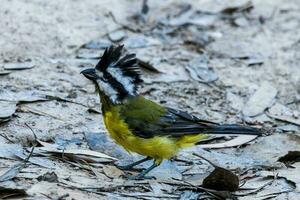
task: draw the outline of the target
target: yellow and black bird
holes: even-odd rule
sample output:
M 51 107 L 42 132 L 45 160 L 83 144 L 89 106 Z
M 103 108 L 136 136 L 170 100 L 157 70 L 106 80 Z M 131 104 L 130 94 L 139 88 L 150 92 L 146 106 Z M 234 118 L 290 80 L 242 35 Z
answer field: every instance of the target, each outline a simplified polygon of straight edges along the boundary
M 130 169 L 139 164 L 148 160 L 153 159 L 153 165 L 133 178 L 138 179 L 143 178 L 148 172 L 159 165 L 165 159 L 169 159 L 175 156 L 178 151 L 182 148 L 194 145 L 204 138 L 206 138 L 206 134 L 241 134 L 260 135 L 259 129 L 233 124 L 220 124 L 200 119 L 188 113 L 171 108 L 162 106 L 138 94 L 137 90 L 139 85 L 142 81 L 139 68 L 135 54 L 128 54 L 124 51 L 123 46 L 111 46 L 107 48 L 95 68 L 86 69 L 82 71 L 83 75 L 94 83 L 97 91 L 99 93 L 102 106 L 103 120 L 110 135 L 118 144 L 122 146 L 129 152 L 134 152 L 146 156 L 146 158 L 126 166 L 121 167 L 121 169 Z

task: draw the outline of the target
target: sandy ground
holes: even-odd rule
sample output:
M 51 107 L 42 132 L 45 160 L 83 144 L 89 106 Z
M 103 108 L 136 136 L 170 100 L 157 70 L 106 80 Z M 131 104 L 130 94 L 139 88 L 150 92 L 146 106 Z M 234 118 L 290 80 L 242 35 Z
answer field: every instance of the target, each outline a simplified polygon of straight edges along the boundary
M 219 164 L 240 174 L 240 178 L 247 181 L 245 188 L 256 188 L 271 180 L 269 184 L 261 190 L 246 196 L 238 196 L 239 199 L 300 199 L 300 163 L 292 163 L 294 168 L 288 168 L 276 160 L 290 151 L 300 150 L 300 66 L 300 2 L 296 0 L 282 0 L 252 1 L 253 9 L 246 13 L 232 13 L 211 19 L 213 15 L 209 15 L 197 25 L 193 24 L 183 27 L 174 20 L 177 25 L 165 27 L 154 23 L 167 17 L 176 19 L 176 14 L 183 4 L 190 4 L 192 10 L 218 14 L 223 8 L 244 5 L 246 1 L 223 1 L 219 0 L 183 1 L 168 0 L 160 3 L 149 0 L 149 11 L 145 16 L 145 21 L 135 21 L 128 18 L 141 11 L 141 1 L 125 1 L 67 0 L 63 1 L 21 0 L 2 0 L 0 8 L 0 58 L 2 65 L 0 70 L 10 63 L 28 63 L 35 65 L 32 69 L 10 71 L 9 75 L 0 75 L 0 99 L 17 104 L 16 110 L 8 122 L 0 123 L 0 166 L 4 171 L 23 159 L 12 150 L 20 149 L 24 159 L 29 154 L 23 151 L 23 147 L 28 149 L 35 140 L 31 130 L 28 126 L 32 128 L 40 141 L 58 144 L 67 143 L 66 148 L 93 149 L 120 159 L 120 163 L 138 159 L 137 155 L 131 156 L 118 147 L 106 136 L 101 114 L 87 111 L 93 109 L 99 112 L 100 106 L 92 84 L 79 74 L 81 70 L 96 63 L 97 59 L 89 58 L 102 53 L 103 49 L 88 50 L 81 47 L 91 41 L 109 41 L 107 34 L 120 29 L 124 35 L 121 42 L 129 46 L 129 51 L 137 53 L 138 57 L 149 62 L 163 73 L 157 74 L 144 71 L 145 83 L 140 90 L 149 98 L 168 106 L 187 110 L 201 118 L 221 122 L 249 124 L 267 130 L 265 135 L 246 145 L 236 148 L 205 150 L 195 147 L 183 151 L 178 157 L 186 161 L 182 163 L 167 162 L 162 167 L 155 170 L 152 175 L 157 176 L 157 181 L 129 181 L 119 176 L 124 173 L 103 160 L 97 165 L 88 165 L 73 160 L 69 162 L 55 157 L 36 155 L 37 163 L 31 162 L 9 181 L 1 182 L 8 188 L 27 190 L 27 199 L 126 199 L 141 198 L 145 199 L 170 198 L 178 199 L 213 198 L 200 191 L 184 189 L 183 180 L 195 185 L 200 184 L 206 171 L 212 171 L 212 167 L 190 153 L 197 152 Z M 200 83 L 186 69 L 193 58 L 207 56 L 208 62 L 204 65 L 211 67 L 219 79 L 211 83 Z M 37 178 L 48 172 L 54 172 L 57 176 L 56 181 L 42 180 Z M 130 48 L 140 35 L 148 40 L 145 45 Z M 92 146 L 89 137 L 97 137 L 99 142 Z M 253 95 L 258 91 L 263 91 L 257 96 Z

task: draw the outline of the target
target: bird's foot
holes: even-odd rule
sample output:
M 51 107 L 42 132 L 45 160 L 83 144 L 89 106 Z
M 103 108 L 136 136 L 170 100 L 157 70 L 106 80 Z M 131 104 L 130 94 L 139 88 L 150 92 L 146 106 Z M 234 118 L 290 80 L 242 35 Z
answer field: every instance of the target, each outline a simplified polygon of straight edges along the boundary
M 122 166 L 117 165 L 115 166 L 121 170 L 132 170 L 135 166 L 140 164 L 151 159 L 152 158 L 147 157 L 145 158 L 144 158 L 135 162 L 132 163 L 128 165 Z

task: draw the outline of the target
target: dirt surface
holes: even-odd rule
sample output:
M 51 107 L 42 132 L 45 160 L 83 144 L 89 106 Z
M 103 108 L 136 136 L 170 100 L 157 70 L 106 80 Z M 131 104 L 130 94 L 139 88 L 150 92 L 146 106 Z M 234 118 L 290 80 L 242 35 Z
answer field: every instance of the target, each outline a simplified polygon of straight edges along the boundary
M 300 199 L 300 166 L 299 162 L 300 136 L 300 2 L 296 0 L 236 1 L 205 0 L 197 1 L 150 1 L 142 8 L 142 1 L 81 1 L 77 0 L 51 1 L 36 0 L 32 1 L 3 0 L 0 7 L 0 61 L 0 198 L 33 199 L 220 199 Z M 130 181 L 123 176 L 131 172 L 118 170 L 114 164 L 126 164 L 141 157 L 135 154 L 131 155 L 116 145 L 107 135 L 101 116 L 99 98 L 94 92 L 94 86 L 81 75 L 80 71 L 96 63 L 104 50 L 111 43 L 124 44 L 128 51 L 135 53 L 144 64 L 143 73 L 144 83 L 140 90 L 141 94 L 164 105 L 188 111 L 203 119 L 224 123 L 243 123 L 264 129 L 264 136 L 252 138 L 215 137 L 198 146 L 181 151 L 176 159 L 165 162 L 151 173 L 157 180 Z M 199 154 L 217 165 L 233 172 L 240 177 L 240 190 L 233 192 L 202 189 L 201 185 L 204 178 L 213 171 L 213 166 L 193 154 Z M 277 161 L 289 151 L 294 151 L 293 156 Z M 232 147 L 224 148 L 228 141 L 232 141 Z M 146 69 L 150 65 L 160 72 Z M 150 163 L 146 163 L 139 168 L 147 167 Z

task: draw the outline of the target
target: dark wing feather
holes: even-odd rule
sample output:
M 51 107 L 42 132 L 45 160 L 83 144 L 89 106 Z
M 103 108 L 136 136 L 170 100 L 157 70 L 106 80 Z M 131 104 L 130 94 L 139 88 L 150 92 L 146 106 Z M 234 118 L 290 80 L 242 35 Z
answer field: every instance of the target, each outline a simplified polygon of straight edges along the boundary
M 160 131 L 159 131 L 158 135 L 166 135 L 174 137 L 177 137 L 185 135 L 204 133 L 213 128 L 216 124 L 212 122 L 201 120 L 198 118 L 186 112 L 170 108 L 166 108 L 167 112 L 167 114 L 163 116 L 158 120 L 158 124 L 161 122 L 168 122 L 166 126 L 162 126 Z
M 198 133 L 209 134 L 236 134 L 257 135 L 261 134 L 259 130 L 255 128 L 249 127 L 233 124 L 219 124 L 212 122 L 200 119 L 186 112 L 177 110 L 170 108 L 166 108 L 159 105 L 140 96 L 131 100 L 125 105 L 123 105 L 120 114 L 122 118 L 126 122 L 133 133 L 134 134 L 140 137 L 146 138 L 150 138 L 156 136 L 180 137 L 185 135 L 200 134 Z
M 177 110 L 171 108 L 167 108 L 167 115 L 160 117 L 159 121 L 171 121 L 167 118 L 172 118 L 172 123 L 168 123 L 168 127 L 163 127 L 158 133 L 158 135 L 166 135 L 174 137 L 177 137 L 185 135 L 197 134 L 201 133 L 206 134 L 214 134 L 245 135 L 261 135 L 261 131 L 256 128 L 234 124 L 220 124 L 205 120 L 200 119 L 186 112 Z
M 150 138 L 156 136 L 160 136 L 179 137 L 183 135 L 192 134 L 199 134 L 203 130 L 209 129 L 212 123 L 207 121 L 202 121 L 196 117 L 185 112 L 180 111 L 170 108 L 166 108 L 159 105 L 153 102 L 142 97 L 139 97 L 129 101 L 127 105 L 123 105 L 120 113 L 122 117 L 128 125 L 132 132 L 136 135 L 140 137 L 146 138 Z

